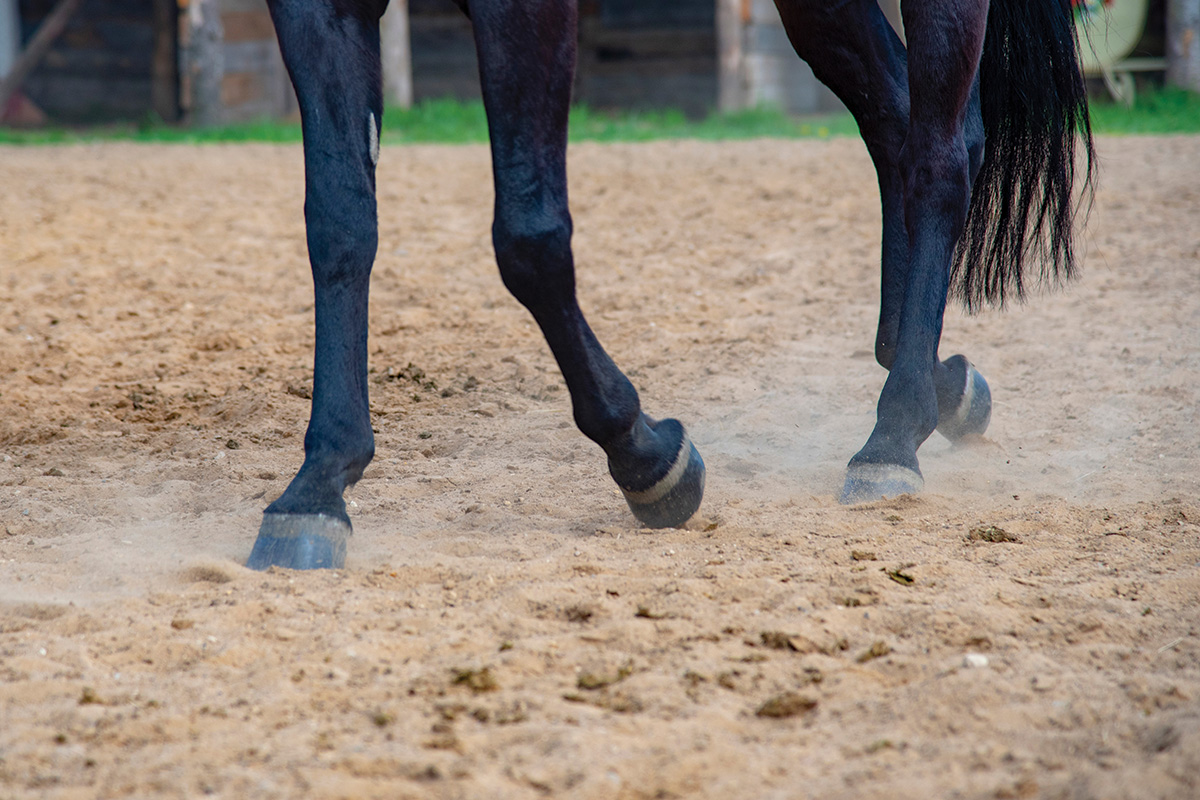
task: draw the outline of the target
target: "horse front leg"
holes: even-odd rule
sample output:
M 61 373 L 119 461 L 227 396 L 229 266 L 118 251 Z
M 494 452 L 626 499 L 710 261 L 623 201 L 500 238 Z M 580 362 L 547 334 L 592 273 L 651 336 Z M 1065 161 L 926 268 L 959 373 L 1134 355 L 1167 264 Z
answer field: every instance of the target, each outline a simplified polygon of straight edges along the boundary
M 308 247 L 315 290 L 315 352 L 311 415 L 304 441 L 305 461 L 283 494 L 265 510 L 262 524 L 247 566 L 258 570 L 274 565 L 298 569 L 342 567 L 351 526 L 341 494 L 361 477 L 374 452 L 367 391 L 367 311 L 369 278 L 377 246 L 375 175 L 382 108 L 378 22 L 383 3 L 353 3 L 339 11 L 325 0 L 270 0 L 270 9 L 284 58 L 297 93 L 302 117 L 306 175 L 305 214 Z
M 528 309 L 542 331 L 568 386 L 577 427 L 607 453 L 609 469 L 637 519 L 652 528 L 682 525 L 700 506 L 704 484 L 704 463 L 677 419 L 654 420 L 642 412 L 636 390 L 597 341 L 577 303 L 571 243 L 572 224 L 568 206 L 566 159 L 568 110 L 575 63 L 577 11 L 573 0 L 473 0 L 468 6 L 473 23 L 492 150 L 495 190 L 493 238 L 498 265 L 506 287 Z
M 951 438 L 984 429 L 990 415 L 990 398 L 985 381 L 961 355 L 939 362 L 938 350 L 949 283 L 951 259 L 969 208 L 972 172 L 979 160 L 968 148 L 967 130 L 977 139 L 974 116 L 979 102 L 972 101 L 987 15 L 987 0 L 909 0 L 902 9 L 908 38 L 909 127 L 897 164 L 908 253 L 906 269 L 886 275 L 877 353 L 889 373 L 879 400 L 876 425 L 867 443 L 849 462 L 841 501 L 856 502 L 918 491 L 923 487 L 916 450 L 940 424 Z

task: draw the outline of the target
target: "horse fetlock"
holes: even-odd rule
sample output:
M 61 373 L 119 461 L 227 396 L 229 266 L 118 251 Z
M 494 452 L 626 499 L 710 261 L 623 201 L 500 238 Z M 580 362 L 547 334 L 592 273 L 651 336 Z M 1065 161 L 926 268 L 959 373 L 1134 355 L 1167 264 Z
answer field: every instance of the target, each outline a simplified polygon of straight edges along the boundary
M 610 471 L 619 483 L 642 484 L 632 488 L 644 488 L 661 478 L 666 471 L 663 465 L 664 460 L 673 459 L 680 448 L 684 435 L 683 425 L 675 419 L 656 420 L 640 412 L 633 424 L 623 433 L 605 440 L 598 440 L 608 456 Z
M 903 361 L 901 356 L 892 365 L 878 403 L 876 426 L 863 449 L 855 456 L 855 460 L 883 463 L 909 464 L 915 468 L 917 448 L 936 430 L 938 422 L 938 398 L 935 379 L 930 370 L 913 368 L 911 361 Z
M 344 453 L 330 454 L 324 457 L 311 455 L 306 458 L 306 462 L 310 460 L 317 463 L 321 463 L 321 472 L 329 476 L 334 483 L 340 485 L 340 491 L 355 485 L 362 477 L 366 468 L 373 459 L 374 449 L 372 445 L 352 456 L 348 456 Z
M 332 480 L 324 479 L 313 471 L 302 468 L 289 485 L 282 495 L 268 506 L 264 513 L 272 514 L 320 515 L 341 520 L 349 525 L 349 519 L 342 495 L 345 485 L 341 480 Z
M 320 450 L 310 450 L 306 455 L 305 461 L 282 495 L 267 508 L 266 514 L 321 515 L 340 520 L 350 525 L 342 493 L 359 480 L 371 459 L 369 451 L 349 458 L 346 454 Z
M 305 437 L 305 461 L 301 471 L 307 469 L 333 476 L 342 476 L 346 486 L 356 483 L 375 455 L 374 437 L 368 421 L 364 420 L 361 426 L 347 426 L 337 429 L 311 422 Z

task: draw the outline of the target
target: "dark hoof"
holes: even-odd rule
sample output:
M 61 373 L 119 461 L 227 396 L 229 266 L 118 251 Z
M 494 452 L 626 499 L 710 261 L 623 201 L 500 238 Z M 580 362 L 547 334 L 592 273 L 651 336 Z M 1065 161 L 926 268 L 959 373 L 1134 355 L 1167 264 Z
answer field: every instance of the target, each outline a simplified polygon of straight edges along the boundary
M 705 468 L 702 458 L 688 437 L 683 433 L 679 448 L 673 461 L 665 475 L 648 488 L 634 490 L 618 483 L 633 514 L 644 525 L 651 528 L 664 528 L 681 526 L 696 512 L 702 501 L 705 479 Z
M 945 361 L 946 366 L 957 372 L 964 372 L 963 388 L 957 404 L 952 410 L 948 409 L 944 414 L 940 406 L 937 430 L 951 441 L 956 441 L 968 435 L 982 435 L 989 425 L 992 407 L 990 390 L 985 379 L 964 356 L 956 355 Z
M 898 465 L 867 463 L 852 463 L 848 466 L 844 486 L 840 498 L 840 502 L 847 505 L 874 501 L 920 492 L 924 486 L 924 480 L 918 471 Z
M 307 569 L 340 568 L 344 566 L 347 542 L 352 528 L 343 520 L 321 514 L 308 514 L 270 513 L 264 515 L 257 539 L 246 565 L 249 569 L 262 570 L 275 566 L 300 570 Z

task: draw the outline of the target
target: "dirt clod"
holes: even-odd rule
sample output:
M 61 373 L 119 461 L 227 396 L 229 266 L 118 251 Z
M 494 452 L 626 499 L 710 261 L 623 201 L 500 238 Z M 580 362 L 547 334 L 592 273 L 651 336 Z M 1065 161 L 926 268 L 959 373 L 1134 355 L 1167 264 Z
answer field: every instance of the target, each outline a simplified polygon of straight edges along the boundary
M 756 709 L 755 715 L 762 718 L 783 719 L 803 715 L 814 711 L 818 704 L 817 700 L 800 694 L 788 692 L 770 698 Z
M 475 693 L 493 692 L 499 690 L 500 686 L 489 666 L 481 669 L 463 669 L 456 671 L 451 682 L 457 686 L 463 686 Z
M 979 541 L 991 543 L 1021 543 L 1021 539 L 1018 537 L 997 526 L 982 526 L 980 527 L 972 528 L 967 535 L 966 539 L 969 541 Z

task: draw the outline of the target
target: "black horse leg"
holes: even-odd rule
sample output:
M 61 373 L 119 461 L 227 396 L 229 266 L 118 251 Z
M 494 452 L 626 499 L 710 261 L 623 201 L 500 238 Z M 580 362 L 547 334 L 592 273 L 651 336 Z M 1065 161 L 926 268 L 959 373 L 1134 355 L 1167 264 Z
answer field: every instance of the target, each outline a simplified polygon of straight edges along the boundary
M 651 527 L 675 526 L 684 523 L 700 505 L 704 481 L 704 464 L 678 420 L 655 421 L 641 412 L 637 391 L 600 346 L 576 302 L 566 171 L 567 116 L 575 62 L 577 8 L 572 0 L 472 0 L 468 7 L 473 22 L 491 141 L 495 187 L 494 245 L 503 282 L 537 321 L 566 380 L 578 428 L 607 452 L 610 471 L 636 517 Z
M 893 360 L 909 257 L 899 160 L 909 123 L 909 98 L 906 49 L 874 0 L 854 0 L 833 4 L 815 0 L 775 0 L 795 51 L 812 67 L 814 74 L 840 98 L 855 118 L 877 172 L 882 204 L 882 259 L 881 310 L 875 351 L 878 362 L 889 370 Z
M 958 354 L 934 364 L 934 377 L 938 407 L 938 432 L 954 442 L 966 436 L 984 434 L 990 422 L 992 405 L 990 389 L 985 379 L 965 356 Z M 972 86 L 964 124 L 964 139 L 967 150 L 969 183 L 972 187 L 984 159 L 984 128 L 980 110 L 980 91 L 978 75 Z M 895 325 L 889 330 L 890 342 L 898 339 L 899 313 L 893 315 Z M 880 334 L 883 332 L 883 313 L 881 312 Z
M 886 188 L 882 177 L 880 182 L 884 211 L 884 253 L 882 275 L 881 308 L 875 348 L 877 361 L 889 371 L 895 358 L 905 289 L 908 281 L 908 241 L 904 218 L 903 194 L 899 172 L 893 161 L 890 179 Z M 938 408 L 938 431 L 954 442 L 970 434 L 982 434 L 989 426 L 991 411 L 991 395 L 987 382 L 968 359 L 960 354 L 935 363 L 933 369 Z M 972 87 L 964 125 L 964 140 L 967 148 L 970 184 L 974 182 L 984 156 L 984 133 L 980 110 L 979 84 L 977 78 Z M 904 259 L 889 258 L 888 240 L 903 242 Z
M 889 375 L 879 400 L 876 426 L 868 441 L 849 463 L 842 499 L 851 502 L 916 491 L 924 486 L 915 451 L 941 421 L 943 403 L 959 412 L 965 401 L 967 413 L 946 422 L 971 423 L 975 407 L 990 409 L 985 383 L 961 356 L 940 364 L 937 353 L 948 288 L 951 258 L 969 208 L 972 166 L 966 136 L 987 14 L 987 0 L 908 0 L 902 8 L 908 40 L 909 127 L 898 162 L 908 246 L 908 261 L 903 286 Z
M 382 108 L 378 22 L 383 3 L 340 3 L 323 0 L 271 0 L 270 9 L 285 61 L 297 93 L 302 116 L 306 180 L 305 219 L 315 293 L 316 343 L 311 417 L 305 437 L 305 462 L 282 496 L 268 507 L 247 566 L 259 570 L 274 565 L 300 569 L 342 566 L 351 529 L 341 493 L 360 478 L 374 451 L 367 395 L 367 306 L 369 277 L 377 246 L 375 175 Z
M 776 0 L 783 22 L 797 53 L 811 64 L 815 74 L 839 96 L 854 116 L 877 171 L 882 204 L 882 270 L 880 313 L 875 346 L 876 360 L 889 371 L 895 359 L 902 310 L 909 273 L 909 239 L 905 221 L 903 183 L 900 170 L 900 156 L 908 131 L 910 108 L 906 49 L 874 0 L 854 0 L 832 6 L 811 0 Z M 962 355 L 933 365 L 940 431 L 953 438 L 985 429 L 990 415 L 990 397 L 986 383 Z M 977 85 L 971 95 L 965 126 L 972 178 L 983 157 L 983 134 Z
M 879 175 L 883 210 L 883 246 L 881 301 L 875 348 L 876 359 L 881 366 L 890 370 L 895 358 L 905 289 L 908 281 L 908 237 L 905 224 L 902 184 L 898 167 L 899 147 L 885 160 L 874 158 Z M 990 423 L 991 399 L 989 385 L 970 361 L 960 354 L 934 364 L 934 378 L 938 408 L 938 431 L 954 442 L 970 434 L 982 434 Z M 964 138 L 967 148 L 971 184 L 983 161 L 984 133 L 980 110 L 979 84 L 976 78 L 971 92 L 964 124 Z

